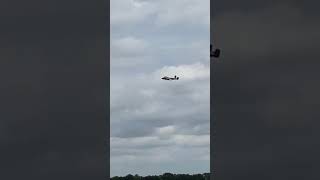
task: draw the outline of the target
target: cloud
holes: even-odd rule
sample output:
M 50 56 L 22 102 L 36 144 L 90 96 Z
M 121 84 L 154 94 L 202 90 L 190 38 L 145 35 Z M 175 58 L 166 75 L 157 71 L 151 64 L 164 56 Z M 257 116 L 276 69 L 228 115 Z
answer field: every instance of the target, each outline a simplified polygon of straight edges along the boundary
M 208 79 L 210 75 L 208 72 L 210 68 L 200 63 L 196 63 L 190 65 L 172 66 L 170 70 L 178 70 L 175 72 L 186 73 L 181 76 L 181 82 L 178 81 L 173 83 L 161 80 L 162 75 L 160 74 L 166 72 L 166 68 L 162 68 L 149 74 L 141 74 L 134 77 L 125 77 L 126 79 L 117 80 L 112 82 L 111 90 L 112 94 L 111 99 L 111 115 L 113 122 L 128 121 L 132 121 L 129 119 L 137 119 L 137 121 L 154 121 L 160 119 L 164 123 L 179 121 L 180 118 L 196 113 L 200 114 L 204 112 L 208 115 L 209 101 L 207 97 L 209 96 L 209 88 Z M 130 93 L 126 93 L 128 89 L 130 89 Z M 199 116 L 200 120 L 205 117 Z M 184 120 L 183 122 L 188 122 L 188 120 Z M 207 72 L 203 72 L 206 68 Z M 169 114 L 165 112 L 171 112 Z
M 132 0 L 122 0 L 118 1 L 114 0 L 110 0 L 110 23 L 114 26 L 130 26 L 135 25 L 142 22 L 152 14 L 155 12 L 154 9 L 155 8 L 151 3 L 147 2 L 138 1 Z
M 202 172 L 209 171 L 209 135 L 210 131 L 209 114 L 209 93 L 210 67 L 208 47 L 209 43 L 209 1 L 197 1 L 187 0 L 176 2 L 165 0 L 161 1 L 147 0 L 135 0 L 119 2 L 115 0 L 111 4 L 111 56 L 112 60 L 111 67 L 111 99 L 110 103 L 111 113 L 111 169 L 112 175 L 124 175 L 128 173 L 138 173 L 144 175 L 171 171 L 183 173 Z M 179 81 L 163 81 L 161 77 L 179 75 Z M 192 155 L 189 159 L 185 158 Z
M 156 15 L 155 21 L 156 25 L 160 26 L 160 27 L 164 26 L 175 25 L 186 25 L 186 24 L 191 26 L 202 25 L 209 26 L 210 18 L 210 10 L 208 4 L 211 2 L 207 0 L 201 1 L 188 0 L 180 1 L 172 1 L 166 0 L 164 1 L 158 1 L 157 7 L 160 7 L 158 8 L 158 12 Z
M 174 167 L 180 164 L 183 167 L 182 163 L 192 163 L 199 162 L 203 165 L 193 168 L 190 172 L 203 172 L 208 170 L 209 158 L 208 154 L 209 150 L 208 148 L 210 136 L 208 135 L 203 136 L 185 135 L 177 135 L 173 134 L 169 137 L 165 138 L 154 136 L 130 138 L 112 138 L 111 141 L 113 145 L 111 151 L 112 157 L 111 155 L 112 171 L 116 174 L 126 174 L 135 172 L 143 175 L 158 174 L 162 174 L 169 171 L 175 173 L 184 172 L 184 168 L 180 168 Z M 119 166 L 123 168 L 123 170 L 119 170 Z M 187 155 L 190 158 L 186 158 Z
M 165 76 L 169 76 L 174 77 L 172 76 L 177 75 L 182 81 L 187 80 L 200 80 L 204 78 L 207 78 L 207 80 L 210 76 L 210 69 L 209 65 L 205 66 L 207 65 L 200 63 L 196 63 L 194 64 L 188 65 L 170 66 L 166 66 L 162 68 L 155 73 L 155 76 L 156 78 Z
M 139 39 L 135 37 L 129 37 L 126 37 L 118 39 L 112 39 L 111 42 L 111 56 L 115 58 L 120 57 L 135 57 L 144 54 L 148 46 L 147 42 L 142 39 Z
M 129 37 L 125 37 L 116 39 L 111 39 L 111 46 L 110 51 L 111 61 L 110 63 L 112 68 L 131 67 L 135 66 L 140 65 L 148 64 L 148 59 L 150 58 L 150 54 L 148 53 L 149 49 L 149 44 L 144 39 L 140 39 L 135 37 L 127 36 Z
M 163 127 L 160 127 L 156 129 L 156 133 L 161 137 L 166 137 L 172 135 L 174 132 L 175 134 L 175 127 L 171 125 Z
M 157 161 L 154 157 L 163 156 L 155 154 L 168 154 L 168 152 L 173 152 L 177 153 L 183 147 L 187 148 L 190 153 L 198 151 L 201 149 L 209 149 L 209 98 L 209 67 L 200 62 L 196 62 L 198 63 L 166 67 L 163 67 L 150 73 L 142 73 L 116 81 L 111 84 L 111 89 L 112 93 L 111 98 L 111 135 L 112 139 L 111 146 L 111 154 L 115 167 L 125 166 L 119 162 L 139 161 L 140 167 L 144 167 L 142 162 L 148 163 L 155 168 L 159 166 L 166 166 L 155 163 L 161 163 L 168 164 L 174 159 L 178 162 L 184 158 L 176 159 L 177 155 L 171 155 L 166 158 L 162 158 Z M 170 82 L 161 80 L 162 74 L 170 75 L 170 72 L 176 72 L 183 80 L 174 82 Z M 199 161 L 209 161 L 208 155 L 202 154 Z M 144 174 L 158 171 L 149 171 L 142 169 L 136 171 Z M 122 173 L 126 172 L 135 166 L 126 165 Z M 178 167 L 172 167 L 174 171 L 179 171 Z M 153 151 L 150 149 L 161 149 L 158 151 Z M 151 155 L 143 154 L 150 151 Z
M 187 25 L 191 27 L 196 25 L 209 26 L 210 19 L 209 0 L 201 1 L 188 0 L 180 1 L 176 1 L 164 0 L 160 1 L 146 0 L 123 0 L 119 1 L 111 0 L 111 24 L 116 27 L 119 26 L 136 26 L 143 23 L 149 22 L 153 22 L 153 24 L 162 28 L 167 27 L 174 25 Z

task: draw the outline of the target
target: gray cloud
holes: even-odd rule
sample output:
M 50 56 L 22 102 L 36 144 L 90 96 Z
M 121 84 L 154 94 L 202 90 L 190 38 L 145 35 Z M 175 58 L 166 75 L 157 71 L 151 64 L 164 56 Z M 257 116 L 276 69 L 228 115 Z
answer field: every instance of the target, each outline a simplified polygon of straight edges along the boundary
M 133 77 L 114 82 L 114 88 L 118 83 L 125 84 L 122 88 L 116 88 L 111 97 L 111 172 L 115 175 L 122 175 L 130 173 L 138 173 L 143 175 L 152 174 L 160 174 L 168 171 L 173 172 L 186 172 L 191 173 L 208 171 L 209 165 L 209 101 L 207 97 L 209 96 L 208 73 L 195 77 L 205 70 L 209 70 L 209 67 L 204 66 L 197 70 L 198 63 L 193 65 L 167 68 L 135 78 Z M 181 72 L 181 82 L 164 82 L 159 78 L 162 71 Z M 200 159 L 188 159 L 189 166 L 184 167 L 179 165 L 184 164 L 184 159 L 188 153 L 190 154 L 194 153 Z M 189 79 L 187 70 L 189 67 L 196 72 L 190 72 Z M 184 71 L 187 77 L 182 76 Z M 196 168 L 192 163 L 198 164 Z
M 188 173 L 196 173 L 209 171 L 209 122 L 210 115 L 209 110 L 209 58 L 205 49 L 209 43 L 209 1 L 196 2 L 187 0 L 179 2 L 165 1 L 127 1 L 126 7 L 122 7 L 114 2 L 114 20 L 112 26 L 111 38 L 113 42 L 123 39 L 132 39 L 120 46 L 113 46 L 112 51 L 120 56 L 112 56 L 111 62 L 113 69 L 111 69 L 111 175 L 125 175 L 129 173 L 133 174 L 137 173 L 142 175 L 161 174 L 165 172 Z M 179 81 L 170 82 L 161 80 L 162 76 L 180 76 Z M 121 20 L 118 15 L 132 13 L 132 17 L 123 16 Z M 141 50 L 141 44 L 147 46 Z M 138 52 L 138 54 L 131 54 L 127 52 Z M 126 58 L 121 58 L 127 54 Z M 185 158 L 190 156 L 195 158 Z

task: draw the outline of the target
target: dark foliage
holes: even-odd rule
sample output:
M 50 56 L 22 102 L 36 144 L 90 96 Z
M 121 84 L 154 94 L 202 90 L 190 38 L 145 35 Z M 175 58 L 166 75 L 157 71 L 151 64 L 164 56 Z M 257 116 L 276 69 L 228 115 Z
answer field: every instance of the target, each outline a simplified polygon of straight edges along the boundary
M 130 174 L 124 177 L 120 177 L 116 176 L 111 178 L 111 180 L 208 180 L 210 179 L 210 175 L 209 173 L 199 174 L 190 175 L 188 174 L 180 174 L 164 173 L 163 175 L 155 176 L 157 175 L 151 176 L 147 176 L 143 177 L 136 174 L 137 175 L 132 175 Z

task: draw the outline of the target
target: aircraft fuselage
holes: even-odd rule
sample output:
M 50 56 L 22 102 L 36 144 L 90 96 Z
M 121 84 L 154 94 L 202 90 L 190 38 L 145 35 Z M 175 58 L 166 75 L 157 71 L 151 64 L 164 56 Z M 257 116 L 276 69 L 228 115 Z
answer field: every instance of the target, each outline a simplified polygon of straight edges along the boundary
M 179 80 L 179 77 L 176 76 L 172 78 L 173 77 L 168 77 L 166 76 L 160 79 L 167 80 Z

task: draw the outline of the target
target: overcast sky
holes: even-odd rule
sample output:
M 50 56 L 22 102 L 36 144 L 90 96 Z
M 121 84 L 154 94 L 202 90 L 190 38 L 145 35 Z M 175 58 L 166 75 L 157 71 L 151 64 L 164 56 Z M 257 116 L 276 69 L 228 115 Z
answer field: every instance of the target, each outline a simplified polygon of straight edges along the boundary
M 209 88 L 210 73 L 208 49 L 210 38 L 210 11 L 209 0 L 196 1 L 190 0 L 173 1 L 169 0 L 156 1 L 150 0 L 111 0 L 111 103 L 111 176 L 133 174 L 145 175 L 160 174 L 167 172 L 178 173 L 198 173 L 209 172 L 210 135 Z M 179 75 L 180 81 L 162 81 L 161 77 Z

